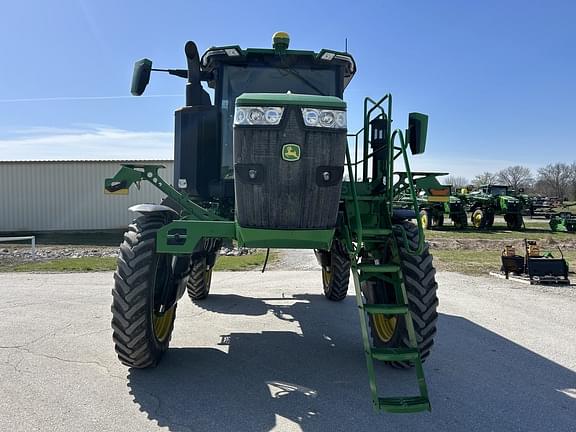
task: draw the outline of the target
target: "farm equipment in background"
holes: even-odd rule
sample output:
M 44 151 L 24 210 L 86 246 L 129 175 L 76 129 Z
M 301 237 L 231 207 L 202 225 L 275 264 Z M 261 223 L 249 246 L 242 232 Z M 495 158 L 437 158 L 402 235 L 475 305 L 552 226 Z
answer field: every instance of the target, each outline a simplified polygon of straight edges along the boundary
M 555 215 L 554 209 L 562 206 L 562 202 L 559 198 L 551 197 L 534 196 L 530 198 L 530 214 L 531 218 L 540 217 L 544 217 L 548 219 Z
M 537 242 L 525 239 L 524 242 L 525 256 L 517 255 L 513 246 L 506 246 L 501 256 L 502 264 L 501 270 L 504 274 L 506 279 L 509 279 L 511 273 L 514 279 L 528 281 L 532 284 L 571 284 L 568 276 L 569 272 L 569 268 L 567 263 L 560 248 L 557 248 L 562 258 L 555 258 L 551 252 L 541 253 L 540 249 Z
M 435 173 L 413 172 L 414 181 L 417 192 L 417 197 L 419 208 L 419 214 L 423 228 L 428 229 L 435 227 L 442 227 L 444 223 L 445 214 L 453 221 L 455 228 L 460 229 L 467 226 L 467 216 L 462 199 L 452 195 L 452 185 L 441 185 L 437 178 L 438 177 L 447 175 L 447 173 Z M 396 202 L 396 206 L 401 208 L 406 207 L 411 205 L 411 198 L 406 195 L 400 197 Z
M 408 150 L 415 156 L 425 151 L 428 116 L 410 112 L 407 129 L 392 129 L 392 94 L 376 100 L 364 98 L 363 129 L 348 137 L 354 144 L 354 159 L 347 143 L 347 116 L 343 93 L 357 70 L 351 54 L 325 49 L 318 51 L 289 50 L 289 36 L 281 32 L 274 34 L 272 49 L 243 49 L 237 45 L 210 48 L 201 58 L 193 41 L 185 45 L 188 69 L 153 69 L 151 60 L 136 61 L 131 93 L 141 96 L 154 70 L 186 78 L 186 106 L 175 112 L 174 187 L 159 176 L 159 165 L 124 165 L 114 177 L 105 180 L 105 189 L 113 194 L 145 181 L 168 195 L 162 204 L 141 204 L 131 208 L 142 215 L 130 225 L 120 249 L 113 293 L 112 316 L 113 339 L 119 359 L 126 366 L 141 368 L 156 366 L 169 345 L 178 300 L 187 292 L 193 302 L 207 298 L 211 287 L 214 262 L 222 242 L 233 240 L 245 247 L 314 249 L 322 270 L 323 291 L 327 300 L 340 301 L 346 297 L 351 274 L 353 282 L 374 409 L 390 412 L 416 412 L 430 409 L 422 362 L 430 353 L 436 332 L 437 306 L 435 271 L 419 218 L 414 176 L 410 170 Z M 377 390 L 374 361 L 381 361 L 399 368 L 415 368 L 419 394 L 407 397 L 381 397 Z M 411 197 L 411 205 L 401 209 L 393 206 L 399 195 Z M 401 158 L 405 171 L 395 174 L 394 163 Z M 203 88 L 202 81 L 215 91 L 213 100 Z
M 551 216 L 549 224 L 552 231 L 557 232 L 576 232 L 576 216 L 570 212 L 561 212 Z
M 521 230 L 524 224 L 522 213 L 524 209 L 524 199 L 511 194 L 507 186 L 499 185 L 484 185 L 477 190 L 466 194 L 466 200 L 468 205 L 468 209 L 471 214 L 471 222 L 478 229 L 489 228 L 493 226 L 495 215 L 503 215 L 509 229 L 514 230 Z

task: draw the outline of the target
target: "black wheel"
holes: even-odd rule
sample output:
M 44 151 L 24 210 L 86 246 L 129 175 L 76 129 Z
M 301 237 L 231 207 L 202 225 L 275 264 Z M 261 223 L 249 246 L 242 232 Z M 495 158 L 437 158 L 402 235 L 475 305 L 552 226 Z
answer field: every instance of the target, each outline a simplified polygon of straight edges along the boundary
M 457 229 L 462 229 L 466 227 L 467 227 L 467 218 L 466 214 L 462 214 L 462 215 L 459 214 L 458 216 L 453 219 L 454 227 Z
M 165 214 L 147 214 L 138 218 L 130 225 L 121 245 L 117 262 L 117 269 L 114 274 L 115 283 L 113 290 L 112 317 L 113 339 L 119 360 L 127 366 L 139 368 L 151 367 L 157 364 L 168 347 L 174 324 L 178 291 L 183 289 L 188 270 L 179 273 L 176 259 L 172 255 L 156 253 L 156 232 L 171 219 Z
M 336 238 L 332 244 L 331 251 L 321 250 L 315 251 L 317 257 L 322 267 L 322 280 L 324 293 L 327 299 L 334 301 L 340 301 L 346 298 L 349 284 L 351 262 L 348 254 L 344 246 Z
M 506 214 L 505 217 L 505 221 L 506 219 L 508 229 L 513 230 L 521 230 L 523 226 L 523 219 L 522 215 L 518 214 Z
M 192 258 L 190 266 L 190 275 L 187 284 L 187 291 L 190 298 L 192 301 L 202 300 L 208 297 L 211 285 L 213 267 L 216 260 L 216 252 L 209 255 L 205 254 L 196 258 Z
M 490 228 L 493 226 L 495 218 L 495 214 L 492 212 L 487 212 L 486 215 L 486 222 L 485 226 L 486 228 Z
M 440 214 L 436 217 L 435 221 L 435 225 L 438 227 L 442 227 L 444 224 L 444 214 Z
M 401 236 L 397 235 L 396 241 L 398 245 L 406 290 L 408 297 L 410 310 L 421 355 L 423 360 L 429 356 L 433 345 L 438 316 L 437 311 L 438 302 L 437 293 L 437 284 L 435 280 L 435 270 L 427 243 L 421 255 L 415 256 L 409 255 L 403 244 Z M 408 334 L 404 318 L 400 316 L 380 315 L 369 314 L 369 323 L 374 347 L 410 347 Z M 392 285 L 376 278 L 363 282 L 362 289 L 368 303 L 377 303 L 392 304 L 396 303 L 396 295 Z M 418 244 L 418 228 L 410 222 L 403 222 L 411 249 L 416 249 Z M 403 368 L 412 367 L 412 362 L 390 362 L 391 366 Z
M 429 209 L 424 209 L 420 211 L 420 216 L 422 227 L 425 229 L 430 229 L 432 226 L 432 220 L 433 218 L 431 213 Z

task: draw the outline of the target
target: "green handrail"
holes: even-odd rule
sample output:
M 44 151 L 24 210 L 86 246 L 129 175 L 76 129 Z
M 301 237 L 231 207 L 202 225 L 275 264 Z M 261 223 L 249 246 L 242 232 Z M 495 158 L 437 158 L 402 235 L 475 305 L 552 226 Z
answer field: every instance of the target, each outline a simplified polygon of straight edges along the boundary
M 364 133 L 364 142 L 363 155 L 364 159 L 366 159 L 365 155 L 367 155 L 369 150 L 369 126 L 370 116 L 372 112 L 376 109 L 380 109 L 381 113 L 385 115 L 385 112 L 381 105 L 388 98 L 388 104 L 389 114 L 391 114 L 391 101 L 392 97 L 391 94 L 385 94 L 380 100 L 376 101 L 367 96 L 364 100 L 364 125 L 363 129 Z M 363 182 L 368 178 L 368 164 L 363 165 Z M 369 109 L 368 108 L 368 102 L 370 102 L 374 105 Z M 388 122 L 390 122 L 390 115 L 388 115 Z M 390 127 L 390 123 L 388 129 L 388 131 Z M 387 139 L 388 142 L 388 136 Z

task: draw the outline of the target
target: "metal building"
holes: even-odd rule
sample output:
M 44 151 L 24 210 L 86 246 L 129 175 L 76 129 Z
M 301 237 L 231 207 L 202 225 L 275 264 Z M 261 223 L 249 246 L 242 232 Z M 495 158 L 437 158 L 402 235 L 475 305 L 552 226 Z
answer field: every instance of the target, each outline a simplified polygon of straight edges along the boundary
M 0 161 L 0 233 L 27 231 L 31 232 L 61 230 L 100 230 L 125 228 L 135 215 L 127 210 L 129 206 L 139 203 L 159 203 L 163 196 L 157 188 L 143 181 L 140 191 L 133 186 L 128 195 L 112 195 L 104 194 L 104 179 L 112 176 L 118 171 L 121 163 L 136 163 L 159 164 L 167 166 L 158 173 L 171 184 L 173 179 L 173 160 L 124 161 L 79 160 L 75 161 Z

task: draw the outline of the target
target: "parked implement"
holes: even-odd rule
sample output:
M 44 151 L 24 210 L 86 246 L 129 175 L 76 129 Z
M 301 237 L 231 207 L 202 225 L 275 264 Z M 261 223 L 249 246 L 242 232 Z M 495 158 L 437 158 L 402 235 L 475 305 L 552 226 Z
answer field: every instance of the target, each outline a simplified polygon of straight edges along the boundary
M 570 212 L 561 212 L 551 216 L 549 224 L 552 231 L 557 232 L 576 232 L 576 216 Z
M 457 229 L 463 228 L 467 226 L 467 216 L 463 200 L 456 196 L 452 195 L 452 185 L 443 185 L 438 181 L 438 177 L 449 175 L 446 173 L 438 173 L 412 172 L 417 193 L 417 198 L 419 206 L 419 214 L 423 228 L 428 229 L 444 226 L 445 214 L 450 218 Z M 411 206 L 411 198 L 408 194 L 404 194 L 396 204 L 397 207 L 404 208 Z
M 493 226 L 495 214 L 503 215 L 509 229 L 514 230 L 519 230 L 523 228 L 524 224 L 522 213 L 524 209 L 524 201 L 521 197 L 513 196 L 507 186 L 499 185 L 485 185 L 476 190 L 465 195 L 471 215 L 471 223 L 477 228 L 489 228 Z
M 542 253 L 536 241 L 532 241 L 525 239 L 524 242 L 525 252 L 525 256 L 517 255 L 514 247 L 510 245 L 505 247 L 501 257 L 502 261 L 502 265 L 501 270 L 508 280 L 511 273 L 514 279 L 528 281 L 532 284 L 570 284 L 568 277 L 569 268 L 560 248 L 558 250 L 561 256 L 560 258 L 555 258 L 550 251 Z
M 131 209 L 142 214 L 130 226 L 121 245 L 113 293 L 113 336 L 119 359 L 128 366 L 143 368 L 156 365 L 169 345 L 178 300 L 187 292 L 195 302 L 208 297 L 216 254 L 222 242 L 233 240 L 246 247 L 315 249 L 322 268 L 323 293 L 330 301 L 345 299 L 351 272 L 355 290 L 374 408 L 391 412 L 412 412 L 430 409 L 422 362 L 430 353 L 436 329 L 437 307 L 435 272 L 419 219 L 414 180 L 409 167 L 408 148 L 412 154 L 424 153 L 428 118 L 424 114 L 410 113 L 407 130 L 392 129 L 392 95 L 364 100 L 363 129 L 354 135 L 354 161 L 347 146 L 347 112 L 342 93 L 357 71 L 351 54 L 325 49 L 318 52 L 288 50 L 289 39 L 286 33 L 275 33 L 272 49 L 243 49 L 237 45 L 211 48 L 200 58 L 194 41 L 186 44 L 187 69 L 167 69 L 170 74 L 186 78 L 186 106 L 176 111 L 174 188 L 160 177 L 158 165 L 126 165 L 104 184 L 108 192 L 118 192 L 145 180 L 168 195 L 162 204 L 136 206 Z M 415 369 L 420 394 L 409 397 L 380 397 L 377 391 L 373 361 Z M 152 71 L 152 61 L 144 59 L 135 64 L 132 94 L 142 95 Z M 410 195 L 411 209 L 394 209 L 393 204 L 400 194 Z M 394 174 L 394 162 L 401 157 L 406 171 Z M 213 100 L 202 87 L 202 81 L 214 90 Z

